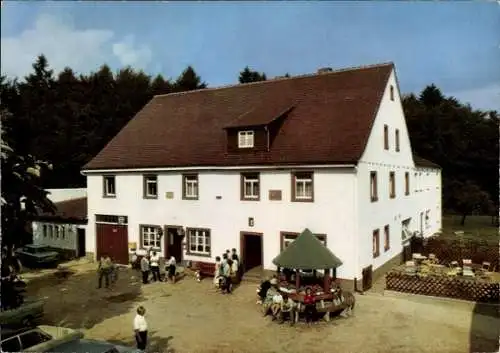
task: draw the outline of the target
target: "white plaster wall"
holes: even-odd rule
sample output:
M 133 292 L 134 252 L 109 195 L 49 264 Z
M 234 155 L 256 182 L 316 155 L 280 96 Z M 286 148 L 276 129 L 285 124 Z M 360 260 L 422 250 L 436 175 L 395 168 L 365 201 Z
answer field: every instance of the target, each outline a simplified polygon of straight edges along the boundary
M 35 244 L 49 246 L 56 248 L 72 250 L 78 250 L 77 227 L 86 228 L 84 226 L 69 224 L 58 223 L 42 222 L 36 221 L 32 222 L 33 232 L 33 243 Z M 57 238 L 55 235 L 55 230 L 52 232 L 53 236 L 50 238 L 48 228 L 47 231 L 47 235 L 45 238 L 43 235 L 43 227 L 45 225 L 48 227 L 55 227 L 57 226 L 65 228 L 65 236 L 63 239 L 61 235 Z
M 129 242 L 139 242 L 139 225 L 144 224 L 210 228 L 212 241 L 212 258 L 187 256 L 183 259 L 198 261 L 213 261 L 215 257 L 230 248 L 240 248 L 240 231 L 263 232 L 264 268 L 273 269 L 272 259 L 280 253 L 280 231 L 300 232 L 307 227 L 314 233 L 322 233 L 327 234 L 328 247 L 345 263 L 337 272 L 339 278 L 352 278 L 355 265 L 352 260 L 354 256 L 355 222 L 355 184 L 354 169 L 314 170 L 314 202 L 291 202 L 291 175 L 289 171 L 260 170 L 261 194 L 261 201 L 240 201 L 240 172 L 227 170 L 223 171 L 199 171 L 199 200 L 182 200 L 182 177 L 180 172 L 164 172 L 158 174 L 158 199 L 143 199 L 143 174 L 117 174 L 116 179 L 117 198 L 111 199 L 102 197 L 102 175 L 87 175 L 89 225 L 88 229 L 87 251 L 95 253 L 95 214 L 125 215 L 129 217 L 128 222 Z M 269 201 L 268 194 L 270 189 L 282 191 L 282 201 Z M 254 227 L 248 226 L 248 217 L 254 217 Z M 166 192 L 174 192 L 174 199 L 166 199 Z M 217 195 L 223 198 L 217 200 Z
M 414 164 L 409 136 L 400 99 L 395 73 L 393 72 L 389 79 L 365 150 L 357 168 L 358 212 L 359 217 L 358 232 L 359 236 L 358 245 L 358 254 L 359 264 L 356 275 L 359 278 L 364 267 L 372 265 L 375 270 L 402 251 L 402 241 L 401 237 L 402 227 L 401 222 L 411 217 L 410 230 L 415 231 L 419 229 L 419 213 L 427 209 L 431 209 L 431 227 L 426 228 L 426 235 L 436 232 L 440 228 L 441 202 L 440 174 L 432 173 L 428 176 L 415 176 L 416 169 Z M 371 203 L 370 192 L 370 171 L 377 171 L 378 191 L 378 201 Z M 372 238 L 374 229 L 379 229 L 380 239 L 380 255 L 374 259 Z M 389 174 L 392 170 L 395 174 L 396 196 L 392 200 L 389 196 Z M 389 225 L 390 233 L 390 247 L 389 251 L 384 251 L 384 225 Z M 389 150 L 384 149 L 384 124 L 389 125 Z M 405 195 L 405 172 L 410 172 L 410 195 Z M 395 142 L 395 129 L 399 129 L 400 141 L 400 150 L 396 153 Z M 394 86 L 394 102 L 390 98 L 390 85 Z M 420 187 L 425 188 L 425 192 L 416 192 Z

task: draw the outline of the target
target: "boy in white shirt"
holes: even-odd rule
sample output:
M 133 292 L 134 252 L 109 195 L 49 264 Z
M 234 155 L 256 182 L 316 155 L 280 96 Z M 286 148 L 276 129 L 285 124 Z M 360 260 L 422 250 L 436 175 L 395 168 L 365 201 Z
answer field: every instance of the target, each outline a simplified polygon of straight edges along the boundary
M 160 255 L 155 251 L 153 251 L 151 256 L 150 263 L 151 271 L 153 275 L 153 279 L 156 283 L 156 281 L 160 281 L 160 273 L 159 269 Z
M 147 322 L 144 316 L 146 311 L 142 305 L 137 308 L 137 314 L 134 319 L 134 327 L 135 337 L 137 345 L 137 349 L 141 351 L 145 351 L 147 344 L 147 337 L 148 327 Z

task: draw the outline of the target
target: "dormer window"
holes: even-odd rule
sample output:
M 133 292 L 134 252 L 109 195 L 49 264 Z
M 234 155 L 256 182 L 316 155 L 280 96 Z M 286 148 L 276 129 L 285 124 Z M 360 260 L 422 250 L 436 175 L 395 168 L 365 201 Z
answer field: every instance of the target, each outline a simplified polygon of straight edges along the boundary
M 238 147 L 241 148 L 253 148 L 254 146 L 254 131 L 250 130 L 245 130 L 247 131 L 239 131 L 238 134 Z

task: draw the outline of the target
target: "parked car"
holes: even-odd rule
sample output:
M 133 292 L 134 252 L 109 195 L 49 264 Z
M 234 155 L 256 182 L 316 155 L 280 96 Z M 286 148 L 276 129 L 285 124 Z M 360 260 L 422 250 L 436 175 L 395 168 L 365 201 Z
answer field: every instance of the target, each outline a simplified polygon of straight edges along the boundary
M 79 339 L 64 344 L 59 346 L 54 350 L 60 353 L 90 353 L 88 352 L 97 353 L 128 353 L 135 352 L 138 350 L 136 348 L 117 345 L 108 342 L 102 341 L 93 340 L 85 339 Z
M 67 328 L 41 325 L 35 328 L 26 328 L 18 330 L 6 330 L 2 328 L 1 352 L 45 352 L 58 351 L 57 347 L 71 341 L 78 340 L 84 336 L 81 332 Z
M 23 266 L 32 267 L 40 267 L 57 266 L 59 259 L 59 253 L 50 249 L 49 247 L 41 245 L 33 244 L 29 244 L 15 251 L 17 256 L 20 260 Z
M 44 303 L 42 300 L 30 299 L 23 301 L 23 304 L 16 308 L 8 309 L 7 310 L 3 309 L 0 313 L 0 326 L 2 327 L 2 331 L 6 328 L 29 328 L 35 326 L 38 321 L 43 317 L 44 313 Z

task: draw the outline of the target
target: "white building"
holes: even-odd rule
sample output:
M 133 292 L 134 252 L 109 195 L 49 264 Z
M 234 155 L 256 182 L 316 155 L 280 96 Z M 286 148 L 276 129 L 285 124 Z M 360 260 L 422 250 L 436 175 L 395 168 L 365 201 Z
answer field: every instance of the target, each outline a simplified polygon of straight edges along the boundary
M 54 214 L 48 213 L 43 213 L 37 216 L 32 222 L 33 244 L 44 245 L 59 251 L 67 258 L 82 257 L 86 255 L 86 249 L 87 207 L 86 189 L 82 189 L 48 189 L 49 193 L 48 198 L 53 202 L 56 209 Z
M 175 255 L 177 259 L 198 262 L 212 262 L 227 249 L 235 248 L 239 250 L 247 268 L 258 266 L 274 270 L 272 259 L 305 227 L 317 234 L 343 263 L 336 276 L 347 281 L 375 278 L 396 262 L 400 263 L 403 246 L 416 231 L 428 236 L 441 229 L 441 173 L 439 167 L 428 161 L 413 156 L 393 64 L 383 64 L 339 71 L 322 70 L 316 74 L 220 88 L 155 96 L 93 160 L 85 166 L 83 172 L 87 177 L 89 223 L 86 250 L 97 255 L 106 252 L 123 262 L 127 261 L 130 248 L 155 246 L 166 256 Z

